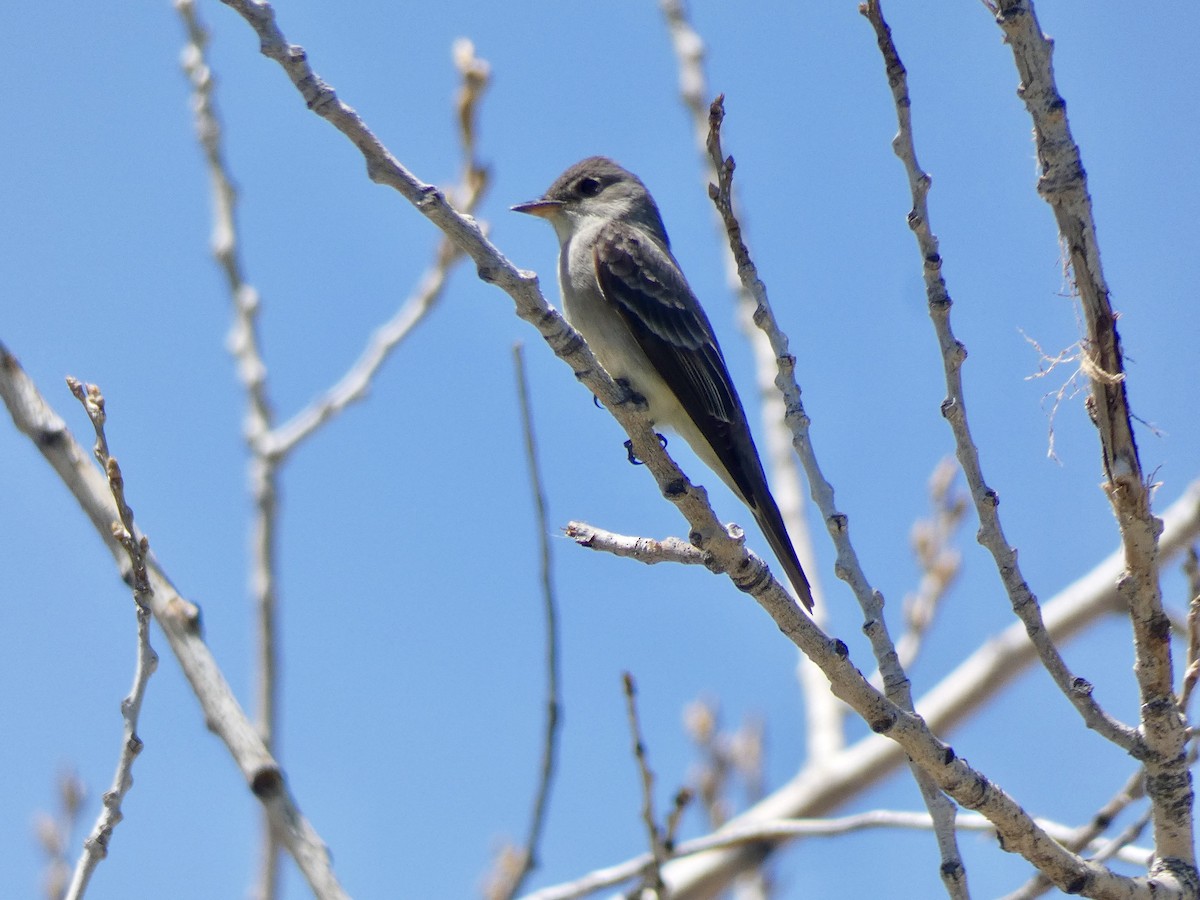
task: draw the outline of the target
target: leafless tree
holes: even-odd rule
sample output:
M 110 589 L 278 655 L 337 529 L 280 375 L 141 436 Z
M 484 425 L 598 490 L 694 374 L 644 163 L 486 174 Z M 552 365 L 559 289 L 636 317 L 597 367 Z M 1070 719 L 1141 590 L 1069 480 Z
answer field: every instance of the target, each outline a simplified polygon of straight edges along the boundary
M 314 114 L 328 122 L 361 153 L 369 179 L 393 189 L 442 232 L 427 272 L 397 313 L 374 333 L 342 378 L 292 417 L 277 417 L 258 321 L 260 296 L 248 281 L 205 34 L 192 0 L 174 0 L 188 35 L 184 61 L 213 198 L 213 252 L 224 276 L 235 320 L 229 344 L 246 400 L 246 439 L 253 502 L 252 589 L 257 621 L 257 677 L 253 719 L 242 710 L 201 632 L 199 610 L 156 561 L 127 504 L 125 477 L 104 437 L 105 401 L 98 386 L 71 383 L 95 428 L 97 468 L 47 396 L 21 369 L 16 348 L 0 344 L 0 390 L 17 430 L 28 436 L 78 501 L 134 591 L 139 629 L 136 685 L 127 702 L 118 774 L 68 894 L 80 897 L 116 826 L 140 744 L 137 715 L 155 659 L 146 618 L 151 612 L 201 704 L 206 724 L 222 739 L 263 814 L 261 863 L 255 890 L 265 900 L 278 896 L 281 853 L 287 852 L 317 897 L 346 897 L 315 824 L 302 815 L 275 747 L 278 729 L 279 477 L 290 453 L 365 395 L 381 365 L 436 305 L 455 265 L 470 258 L 482 280 L 509 295 L 516 313 L 615 418 L 668 501 L 686 521 L 687 540 L 626 535 L 574 520 L 565 530 L 577 545 L 636 561 L 706 566 L 756 601 L 798 651 L 808 739 L 804 761 L 786 784 L 761 784 L 761 738 L 752 726 L 732 735 L 721 730 L 715 704 L 699 703 L 688 712 L 689 727 L 704 759 L 701 776 L 662 813 L 656 812 L 652 744 L 643 735 L 632 676 L 624 678 L 632 741 L 642 786 L 647 852 L 528 895 L 549 900 L 635 883 L 644 896 L 705 898 L 737 885 L 743 896 L 765 896 L 772 887 L 764 862 L 800 838 L 866 829 L 931 829 L 937 842 L 943 888 L 955 899 L 971 895 L 957 836 L 966 830 L 992 832 L 1004 850 L 1024 856 L 1036 874 L 1011 897 L 1035 897 L 1053 888 L 1099 898 L 1198 898 L 1191 767 L 1195 753 L 1187 709 L 1200 669 L 1200 575 L 1191 556 L 1189 612 L 1172 617 L 1159 575 L 1200 533 L 1200 480 L 1157 514 L 1152 505 L 1154 481 L 1139 455 L 1127 393 L 1127 367 L 1103 269 L 1086 175 L 1032 0 L 999 0 L 988 7 L 1011 54 L 1035 139 L 1039 194 L 1051 208 L 1084 331 L 1076 354 L 1121 548 L 1053 597 L 1037 597 L 1022 571 L 972 433 L 962 373 L 967 350 L 951 328 L 952 284 L 944 274 L 930 177 L 918 162 L 920 98 L 910 92 L 902 53 L 876 0 L 860 7 L 874 34 L 897 120 L 896 173 L 912 195 L 908 217 L 945 380 L 943 409 L 967 495 L 955 493 L 955 465 L 941 465 L 930 482 L 933 513 L 913 531 L 923 578 L 905 604 L 903 622 L 889 621 L 816 453 L 790 349 L 743 235 L 730 145 L 721 132 L 726 107 L 707 83 L 703 42 L 678 0 L 661 0 L 699 155 L 758 373 L 773 483 L 808 572 L 818 571 L 803 517 L 802 479 L 836 552 L 835 572 L 858 601 L 873 660 L 852 658 L 847 642 L 829 629 L 829 595 L 815 578 L 816 610 L 809 618 L 735 530 L 719 522 L 705 491 L 676 465 L 647 419 L 543 294 L 537 275 L 514 267 L 472 216 L 490 181 L 477 149 L 476 113 L 491 73 L 467 41 L 453 50 L 462 85 L 456 108 L 463 153 L 461 183 L 445 191 L 417 177 L 334 91 L 264 1 L 222 0 L 238 13 Z M 956 753 L 947 736 L 950 728 L 984 708 L 1017 673 L 1040 664 L 1078 715 L 1074 722 L 1130 756 L 1130 774 L 1088 822 L 1073 826 L 1033 815 L 1037 803 L 1011 794 Z M 955 530 L 973 516 L 1017 621 L 975 648 L 939 683 L 916 697 L 907 671 L 926 645 L 930 624 L 960 569 Z M 539 522 L 542 594 L 546 613 L 546 728 L 527 838 L 500 851 L 484 888 L 488 897 L 516 897 L 537 865 L 551 792 L 561 703 L 551 548 L 526 379 L 518 350 L 519 392 Z M 1140 718 L 1126 723 L 1101 705 L 1090 683 L 1062 657 L 1062 641 L 1117 614 L 1131 624 Z M 925 809 L 832 815 L 905 763 L 919 787 Z M 689 841 L 678 838 L 680 819 L 694 793 L 705 807 L 712 833 Z M 738 773 L 751 783 L 751 804 L 734 815 L 729 782 Z M 62 889 L 63 841 L 54 831 L 55 888 Z M 1112 822 L 1134 804 L 1143 812 L 1118 832 Z M 851 741 L 854 721 L 865 722 L 872 734 Z M 1138 874 L 1109 865 L 1119 857 Z

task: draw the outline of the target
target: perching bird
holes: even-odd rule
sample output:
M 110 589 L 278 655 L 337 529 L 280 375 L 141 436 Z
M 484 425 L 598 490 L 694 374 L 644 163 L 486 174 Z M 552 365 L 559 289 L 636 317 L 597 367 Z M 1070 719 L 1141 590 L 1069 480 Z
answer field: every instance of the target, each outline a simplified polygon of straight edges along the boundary
M 566 170 L 551 186 L 543 198 L 514 206 L 513 210 L 542 217 L 552 224 L 560 241 L 559 280 L 567 319 L 583 336 L 608 374 L 645 398 L 652 421 L 676 431 L 750 509 L 807 610 L 812 608 L 811 590 L 773 498 L 739 398 L 710 323 L 671 252 L 667 234 L 656 204 L 641 180 L 606 157 L 590 157 Z

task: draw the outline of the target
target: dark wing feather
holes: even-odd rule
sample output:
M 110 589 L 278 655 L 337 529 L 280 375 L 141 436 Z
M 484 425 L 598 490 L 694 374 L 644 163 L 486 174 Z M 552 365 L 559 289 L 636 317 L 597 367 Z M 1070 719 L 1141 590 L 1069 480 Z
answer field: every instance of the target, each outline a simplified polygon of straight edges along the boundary
M 746 470 L 745 448 L 739 445 L 744 434 L 748 436 L 745 414 L 733 386 L 710 323 L 671 256 L 656 242 L 625 223 L 615 222 L 603 228 L 595 244 L 595 268 L 603 295 L 621 314 L 638 343 L 727 468 L 745 498 L 754 502 L 756 473 Z
M 805 607 L 812 610 L 812 593 L 767 482 L 745 415 L 710 324 L 699 303 L 667 249 L 629 224 L 613 221 L 599 232 L 594 251 L 595 270 L 603 296 L 621 315 L 641 349 L 674 394 L 721 461 L 759 523 Z

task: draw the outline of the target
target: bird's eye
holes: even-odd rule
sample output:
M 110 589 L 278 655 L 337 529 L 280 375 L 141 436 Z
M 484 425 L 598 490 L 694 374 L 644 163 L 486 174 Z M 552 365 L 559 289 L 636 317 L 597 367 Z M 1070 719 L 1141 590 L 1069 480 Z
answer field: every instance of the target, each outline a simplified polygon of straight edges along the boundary
M 577 182 L 576 189 L 581 196 L 588 197 L 594 197 L 599 193 L 601 186 L 599 180 L 593 177 L 588 176 L 582 178 Z

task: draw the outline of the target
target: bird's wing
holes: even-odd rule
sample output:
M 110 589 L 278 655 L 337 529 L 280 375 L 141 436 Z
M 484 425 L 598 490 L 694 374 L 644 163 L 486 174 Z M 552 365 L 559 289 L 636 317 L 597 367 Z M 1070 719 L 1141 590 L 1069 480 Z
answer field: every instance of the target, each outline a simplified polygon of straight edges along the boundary
M 758 521 L 804 606 L 811 611 L 813 603 L 811 590 L 766 479 L 749 427 L 709 321 L 672 257 L 662 246 L 630 225 L 614 221 L 600 230 L 594 251 L 595 270 L 604 299 L 619 312 L 643 352 L 682 405 L 716 455 Z
M 596 276 L 605 300 L 618 310 L 645 354 L 727 468 L 746 499 L 756 496 L 756 473 L 748 472 L 744 441 L 748 434 L 744 412 L 734 389 L 721 352 L 705 314 L 673 259 L 658 243 L 628 224 L 615 222 L 603 227 L 594 246 Z

